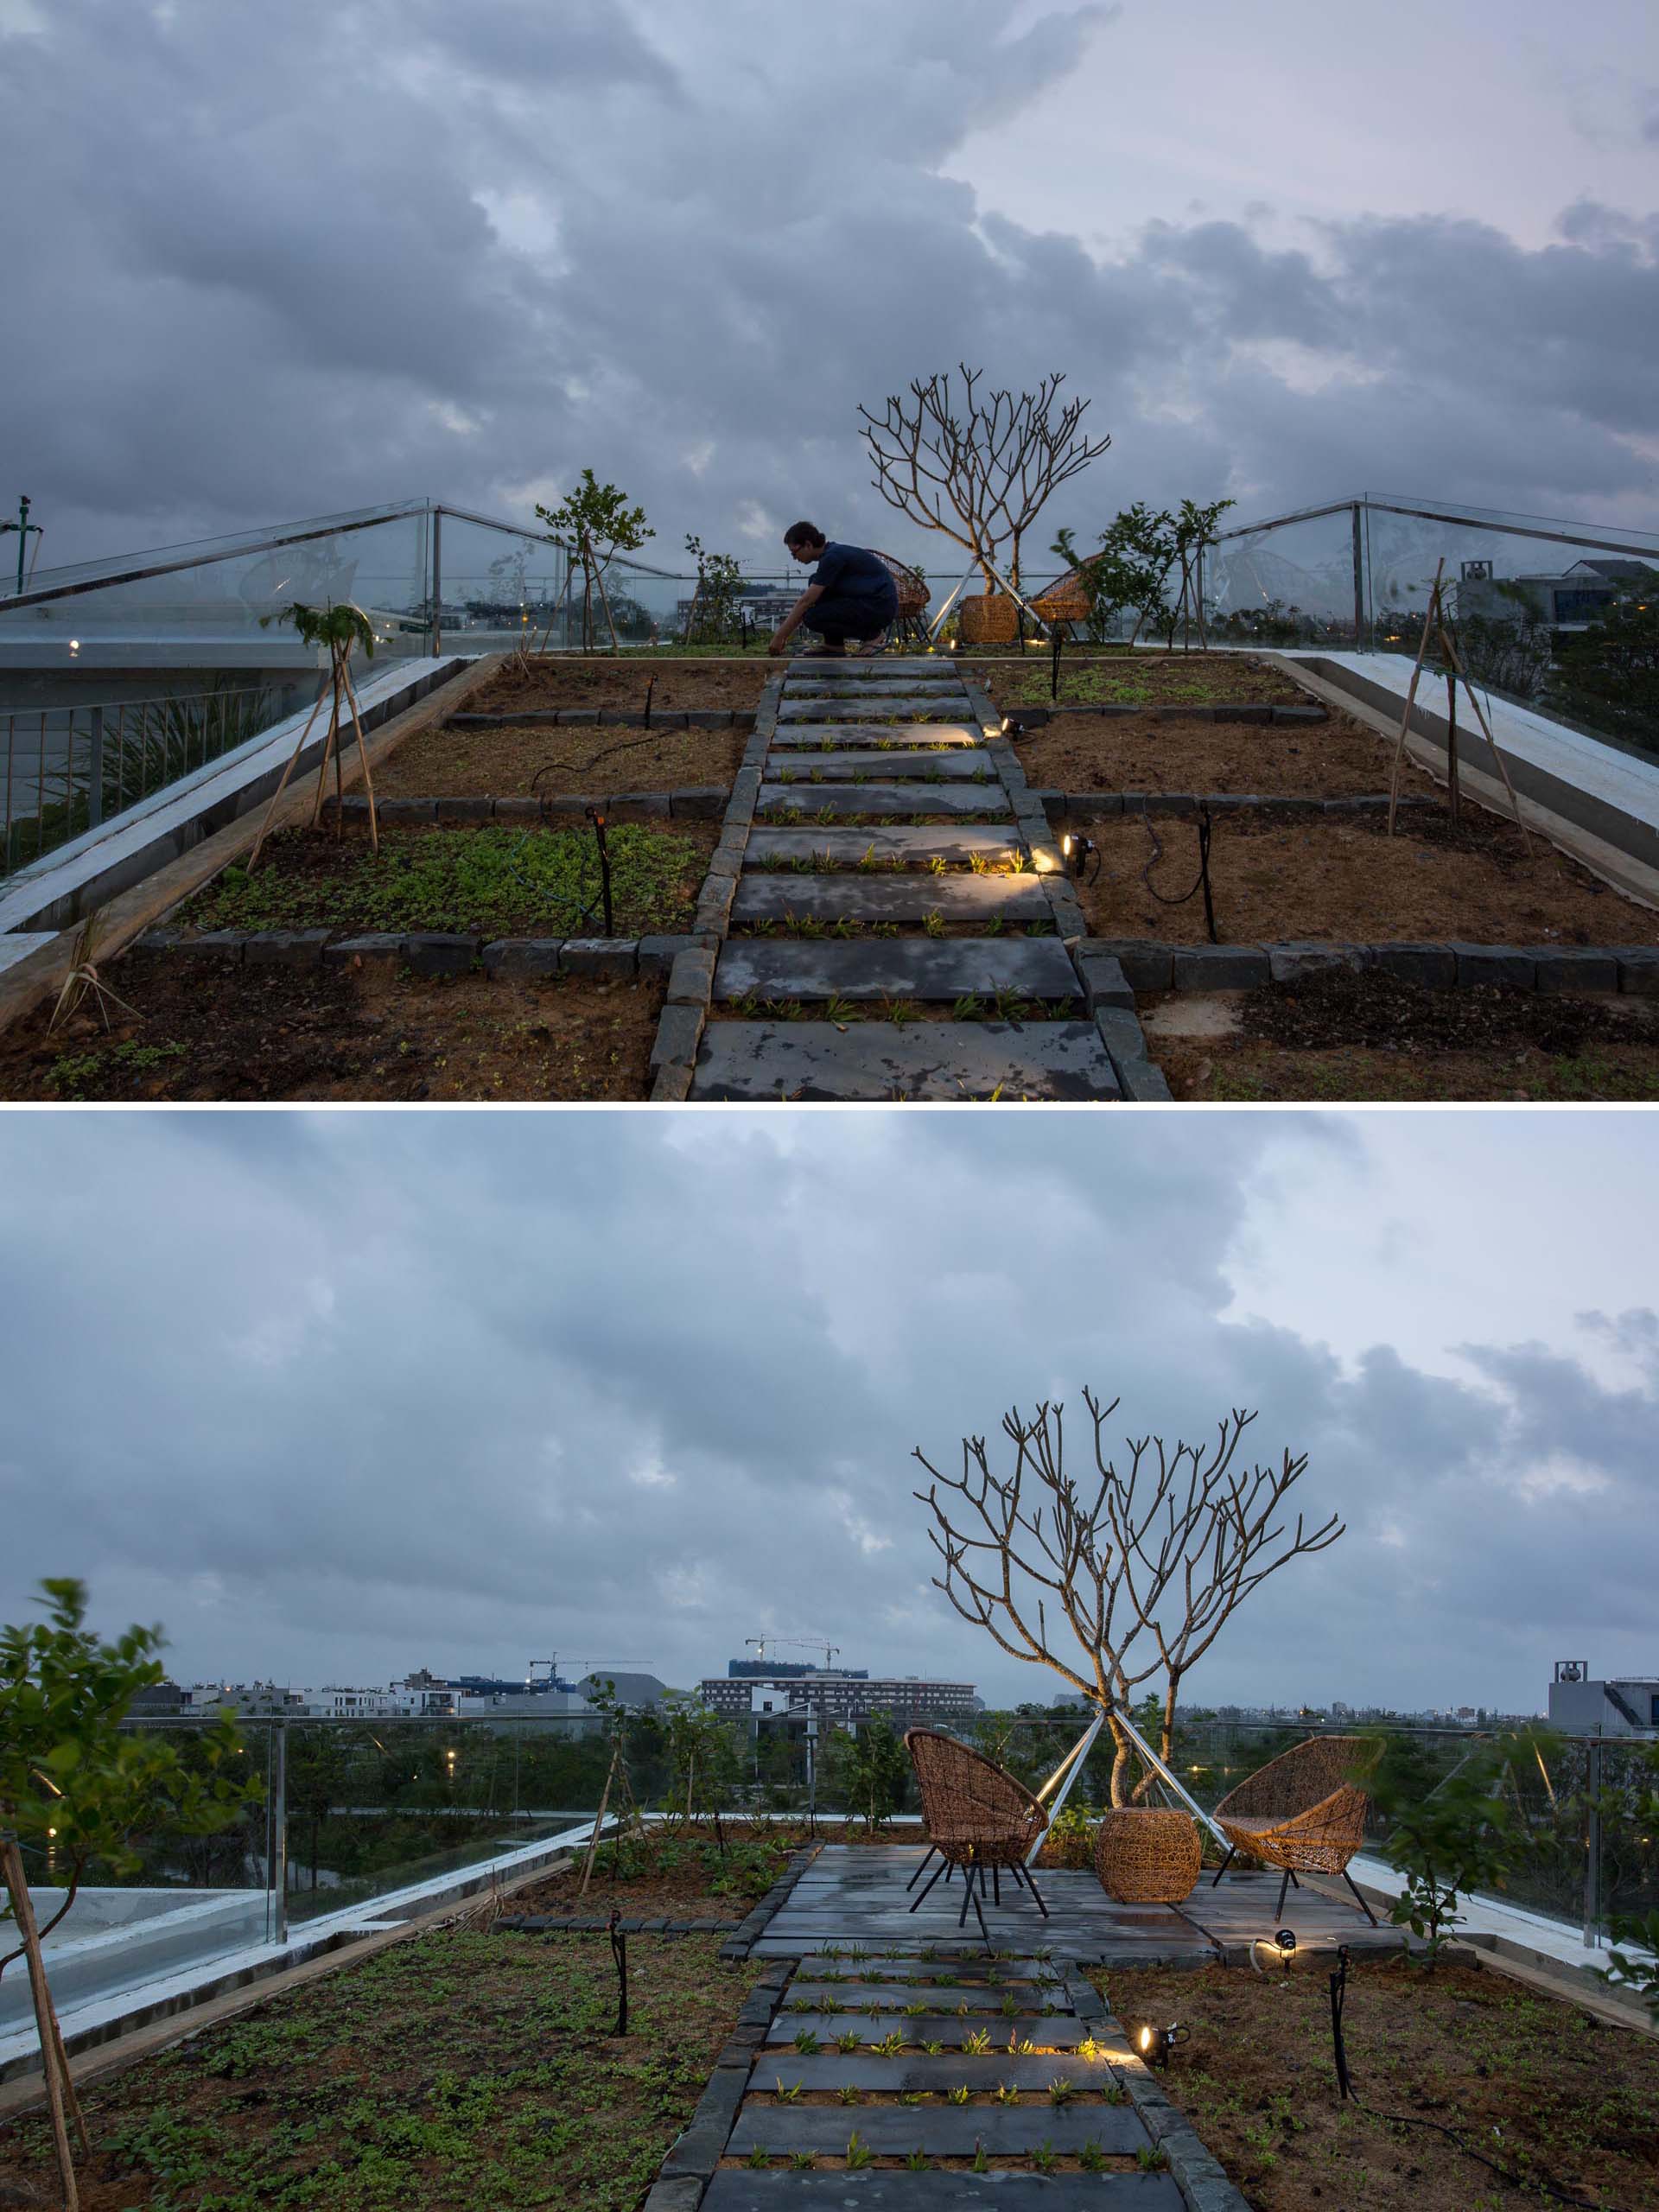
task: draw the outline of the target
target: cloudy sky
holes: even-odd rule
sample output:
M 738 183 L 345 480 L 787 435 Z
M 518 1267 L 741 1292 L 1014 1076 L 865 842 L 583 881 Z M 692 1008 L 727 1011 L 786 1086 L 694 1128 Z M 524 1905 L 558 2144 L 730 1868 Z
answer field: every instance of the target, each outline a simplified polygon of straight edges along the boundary
M 1091 535 L 1128 499 L 1236 497 L 1244 517 L 1370 488 L 1649 528 L 1658 524 L 1659 22 L 1649 0 L 1395 0 L 1353 37 L 1326 1 L 853 0 L 805 12 L 737 0 L 0 0 L 0 117 L 10 177 L 3 391 L 10 496 L 27 489 L 48 531 L 41 564 L 426 493 L 524 519 L 588 463 L 645 503 L 671 563 L 687 529 L 750 560 L 777 558 L 777 533 L 800 512 L 955 575 L 955 555 L 908 531 L 868 487 L 855 408 L 964 356 L 1014 385 L 1064 369 L 1113 448 L 1046 518 Z
M 670 1681 L 692 1682 L 766 1631 L 830 1637 L 849 1664 L 975 1680 L 995 1702 L 1039 1694 L 1047 1676 L 1003 1660 L 934 1592 L 912 1446 L 949 1465 L 969 1432 L 998 1441 L 1003 1412 L 1055 1397 L 1079 1415 L 1083 1385 L 1122 1400 L 1109 1432 L 1199 1436 L 1233 1406 L 1256 1409 L 1255 1452 L 1306 1452 L 1309 1515 L 1341 1512 L 1348 1535 L 1256 1594 L 1192 1685 L 1206 1702 L 1320 1700 L 1541 1707 L 1552 1660 L 1585 1656 L 1598 1671 L 1658 1671 L 1654 1442 L 1659 1405 L 1653 1119 L 1635 1112 L 1080 1115 L 524 1113 L 10 1114 L 0 1120 L 0 1620 L 22 1619 L 38 1577 L 85 1576 L 101 1627 L 161 1620 L 181 1676 L 385 1681 L 415 1666 L 522 1675 L 531 1658 L 644 1662 Z

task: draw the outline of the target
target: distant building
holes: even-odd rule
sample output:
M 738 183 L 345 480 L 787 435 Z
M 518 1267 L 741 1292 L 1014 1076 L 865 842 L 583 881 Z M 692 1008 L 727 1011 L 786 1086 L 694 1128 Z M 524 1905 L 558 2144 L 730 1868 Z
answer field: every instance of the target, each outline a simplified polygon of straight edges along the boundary
M 607 1683 L 617 1703 L 634 1709 L 658 1707 L 668 1692 L 668 1686 L 649 1673 L 598 1669 L 582 1677 L 576 1688 L 584 1700 L 591 1699 L 596 1689 Z
M 310 1694 L 266 1682 L 257 1681 L 252 1684 L 198 1683 L 179 1692 L 178 1712 L 207 1716 L 227 1707 L 238 1718 L 280 1718 L 302 1716 L 307 1709 L 303 1700 Z
M 1600 620 L 1618 599 L 1634 590 L 1659 587 L 1659 569 L 1637 560 L 1599 557 L 1580 561 L 1560 574 L 1522 575 L 1500 580 L 1493 576 L 1490 562 L 1465 563 L 1457 606 L 1461 615 L 1512 621 L 1524 610 L 1554 628 L 1582 629 Z
M 1659 1736 L 1659 1676 L 1592 1679 L 1586 1661 L 1556 1662 L 1549 1690 L 1548 1718 L 1551 1725 L 1566 1730 L 1614 1736 Z
M 817 1718 L 822 1728 L 852 1727 L 878 1713 L 886 1716 L 896 1728 L 931 1725 L 950 1727 L 967 1724 L 978 1708 L 974 1685 L 911 1677 L 872 1679 L 867 1670 L 817 1668 L 792 1662 L 767 1663 L 733 1661 L 726 1676 L 704 1678 L 698 1687 L 703 1700 L 724 1718 L 756 1726 Z

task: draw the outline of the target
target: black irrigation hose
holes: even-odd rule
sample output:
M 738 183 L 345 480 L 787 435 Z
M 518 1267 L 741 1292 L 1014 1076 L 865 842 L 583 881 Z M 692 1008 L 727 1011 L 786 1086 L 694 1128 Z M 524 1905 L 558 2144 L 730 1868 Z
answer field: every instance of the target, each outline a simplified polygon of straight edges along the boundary
M 1197 879 L 1187 893 L 1177 895 L 1163 894 L 1151 882 L 1151 872 L 1163 856 L 1163 848 L 1152 824 L 1150 814 L 1143 803 L 1142 821 L 1154 849 L 1141 875 L 1147 890 L 1162 904 L 1173 906 L 1186 903 L 1202 890 L 1209 938 L 1211 944 L 1219 944 L 1215 918 L 1209 863 L 1212 823 L 1208 806 L 1198 807 L 1199 870 Z

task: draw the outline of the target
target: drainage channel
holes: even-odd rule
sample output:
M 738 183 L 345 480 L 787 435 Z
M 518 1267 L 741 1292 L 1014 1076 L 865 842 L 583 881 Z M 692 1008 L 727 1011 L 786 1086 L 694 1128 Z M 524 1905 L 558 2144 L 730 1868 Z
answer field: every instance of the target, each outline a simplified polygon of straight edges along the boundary
M 802 1959 L 757 1989 L 690 2124 L 665 2160 L 645 2212 L 696 2205 L 701 2212 L 789 2212 L 791 2207 L 867 2207 L 884 2212 L 944 2212 L 989 2203 L 1104 2212 L 1226 2212 L 1243 2202 L 1135 2054 L 1098 1993 L 1076 1970 L 1038 1955 L 949 1955 L 914 1945 L 881 1951 L 833 1948 Z
M 791 661 L 776 703 L 760 715 L 736 798 L 747 821 L 728 826 L 731 882 L 689 1096 L 695 1100 L 1116 1100 L 1169 1095 L 1149 1061 L 1128 988 L 1113 963 L 1073 956 L 1087 929 L 1051 833 L 988 697 L 939 659 L 803 660 Z

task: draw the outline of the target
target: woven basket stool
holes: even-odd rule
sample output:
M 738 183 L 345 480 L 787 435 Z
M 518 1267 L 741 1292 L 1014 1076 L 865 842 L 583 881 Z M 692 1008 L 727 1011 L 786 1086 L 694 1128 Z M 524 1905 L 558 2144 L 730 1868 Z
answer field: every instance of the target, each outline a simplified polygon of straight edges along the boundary
M 1095 1866 L 1103 1887 L 1113 1901 L 1126 1904 L 1173 1904 L 1187 1897 L 1198 1881 L 1203 1852 L 1197 1826 L 1186 1813 L 1167 1808 L 1116 1808 L 1103 1812 L 1096 1840 Z
M 958 639 L 963 645 L 984 645 L 1017 643 L 1020 634 L 1020 606 L 1011 595 L 985 595 L 965 598 L 959 603 Z

